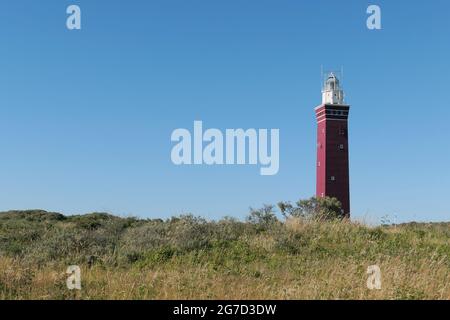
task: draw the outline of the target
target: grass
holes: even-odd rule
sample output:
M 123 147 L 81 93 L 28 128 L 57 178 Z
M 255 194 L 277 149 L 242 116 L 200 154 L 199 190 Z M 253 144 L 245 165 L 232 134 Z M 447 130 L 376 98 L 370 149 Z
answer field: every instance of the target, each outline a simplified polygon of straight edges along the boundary
M 450 299 L 450 223 L 422 224 L 414 223 L 392 226 L 372 227 L 350 222 L 320 222 L 296 220 L 266 224 L 242 222 L 230 219 L 213 222 L 190 216 L 184 216 L 164 221 L 117 217 L 101 213 L 67 217 L 60 214 L 34 210 L 0 213 L 0 299 Z M 79 265 L 81 269 L 82 290 L 67 290 L 65 269 L 70 265 Z M 366 268 L 375 264 L 382 269 L 382 290 L 368 290 Z

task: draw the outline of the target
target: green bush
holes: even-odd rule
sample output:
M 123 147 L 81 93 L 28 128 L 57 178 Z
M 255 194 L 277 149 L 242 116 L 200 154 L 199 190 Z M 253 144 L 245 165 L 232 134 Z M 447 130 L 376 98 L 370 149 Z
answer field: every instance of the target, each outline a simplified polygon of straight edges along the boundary
M 287 218 L 300 218 L 313 220 L 320 221 L 340 219 L 344 218 L 345 216 L 342 209 L 341 204 L 336 198 L 324 197 L 313 197 L 306 200 L 300 200 L 294 205 L 289 202 L 282 202 L 278 203 L 278 206 L 283 215 Z

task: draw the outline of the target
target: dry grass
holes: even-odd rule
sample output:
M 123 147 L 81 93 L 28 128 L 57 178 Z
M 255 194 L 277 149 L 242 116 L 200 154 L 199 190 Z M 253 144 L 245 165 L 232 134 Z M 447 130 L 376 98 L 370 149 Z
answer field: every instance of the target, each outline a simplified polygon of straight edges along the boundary
M 144 241 L 147 233 L 139 229 L 136 234 L 144 238 L 137 239 L 140 250 L 137 258 L 121 263 L 122 250 L 136 250 L 128 237 L 130 229 L 122 231 L 113 250 L 103 252 L 96 264 L 79 263 L 82 270 L 82 291 L 71 291 L 66 288 L 66 269 L 69 262 L 77 262 L 77 255 L 69 258 L 55 256 L 53 261 L 33 262 L 35 251 L 30 251 L 26 254 L 7 254 L 3 248 L 0 258 L 0 299 L 450 299 L 449 224 L 410 225 L 391 227 L 368 228 L 362 225 L 345 222 L 322 223 L 298 221 L 289 221 L 285 224 L 281 224 L 262 230 L 252 226 L 232 225 L 231 228 L 245 228 L 225 243 L 217 244 L 216 239 L 209 245 L 181 249 L 172 243 L 169 252 L 166 245 L 153 247 Z M 367 290 L 367 266 L 377 264 L 382 270 L 382 290 Z M 142 228 L 143 223 L 128 228 Z M 177 225 L 176 230 L 182 233 L 181 226 Z

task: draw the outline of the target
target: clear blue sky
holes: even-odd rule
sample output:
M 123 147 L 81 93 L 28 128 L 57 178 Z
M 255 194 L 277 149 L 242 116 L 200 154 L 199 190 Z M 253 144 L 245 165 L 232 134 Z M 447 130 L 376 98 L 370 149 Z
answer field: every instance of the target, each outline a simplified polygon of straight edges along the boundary
M 344 83 L 348 102 L 352 105 L 350 120 L 350 162 L 352 215 L 375 220 L 387 214 L 397 221 L 422 220 L 450 220 L 450 130 L 450 60 L 450 1 L 402 1 L 196 0 L 108 1 L 104 0 L 66 1 L 3 0 L 0 5 L 0 210 L 39 208 L 70 214 L 101 211 L 145 217 L 163 217 L 188 212 L 214 219 L 227 215 L 243 218 L 251 206 L 309 197 L 315 193 L 316 124 L 313 110 L 320 102 L 320 66 L 345 69 Z M 170 158 L 172 129 L 192 127 L 194 120 L 202 120 L 207 128 L 280 128 L 280 170 L 277 176 L 259 176 L 259 166 L 193 167 L 172 165 Z M 369 4 L 381 5 L 383 31 L 369 31 L 366 27 L 366 9 Z M 66 6 L 78 4 L 82 11 L 82 31 L 66 30 Z

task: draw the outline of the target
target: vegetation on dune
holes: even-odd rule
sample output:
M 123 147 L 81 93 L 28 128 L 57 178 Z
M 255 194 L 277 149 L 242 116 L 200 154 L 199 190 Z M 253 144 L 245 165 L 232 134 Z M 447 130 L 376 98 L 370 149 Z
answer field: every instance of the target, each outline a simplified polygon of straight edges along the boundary
M 219 221 L 210 221 L 190 215 L 176 217 L 166 220 L 152 219 L 122 218 L 103 213 L 69 216 L 41 211 L 13 211 L 0 213 L 0 299 L 211 299 L 382 299 L 450 299 L 450 223 L 424 224 L 417 223 L 372 227 L 339 219 L 323 207 L 335 208 L 334 201 L 318 204 L 312 198 L 309 203 L 300 202 L 295 205 L 280 203 L 279 207 L 287 219 L 279 221 L 274 213 L 275 207 L 267 205 L 260 209 L 252 209 L 245 223 L 228 217 Z M 66 288 L 66 268 L 70 265 L 80 265 L 82 272 L 82 291 L 71 291 Z M 382 290 L 367 290 L 367 266 L 377 264 L 382 270 Z

